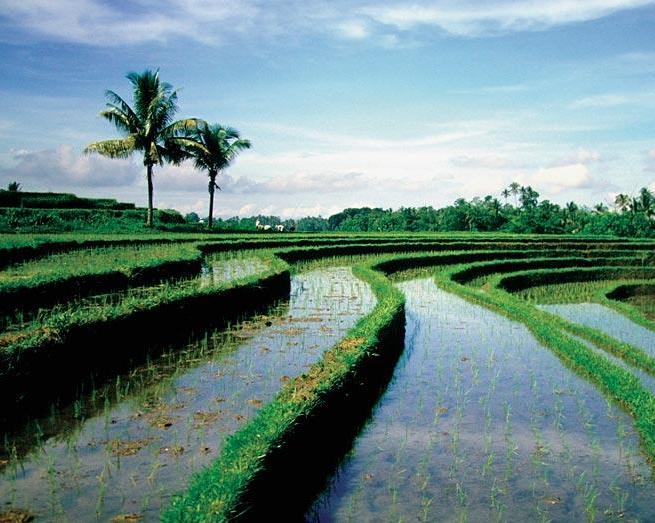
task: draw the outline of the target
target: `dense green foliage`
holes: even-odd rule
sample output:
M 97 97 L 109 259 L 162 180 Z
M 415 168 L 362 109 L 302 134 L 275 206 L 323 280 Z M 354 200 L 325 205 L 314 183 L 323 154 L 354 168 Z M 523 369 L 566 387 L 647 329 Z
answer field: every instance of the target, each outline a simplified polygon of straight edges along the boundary
M 28 192 L 5 190 L 0 190 L 0 208 L 4 207 L 13 208 L 58 209 L 96 209 L 119 210 L 135 209 L 134 203 L 119 202 L 114 199 L 82 198 L 70 193 L 34 192 Z
M 294 229 L 298 232 L 493 232 L 521 234 L 566 234 L 590 236 L 640 237 L 647 238 L 655 237 L 655 196 L 647 189 L 643 188 L 635 199 L 620 194 L 613 210 L 600 203 L 592 209 L 571 202 L 563 207 L 547 200 L 539 201 L 537 192 L 530 187 L 522 189 L 526 194 L 514 202 L 507 200 L 503 203 L 491 196 L 469 200 L 459 199 L 451 205 L 437 209 L 429 206 L 416 208 L 401 208 L 397 210 L 377 208 L 350 208 L 329 217 L 306 217 L 293 220 L 266 215 L 247 217 L 213 218 L 215 232 L 256 232 L 256 220 L 272 226 L 282 224 L 288 231 Z M 52 211 L 21 209 L 5 210 L 0 204 L 0 231 L 45 232 L 94 230 L 100 232 L 133 232 L 143 228 L 143 221 L 137 213 L 103 211 L 90 212 Z M 184 217 L 175 211 L 158 211 L 154 219 L 160 228 L 187 232 L 200 231 L 207 226 L 197 213 L 190 213 Z

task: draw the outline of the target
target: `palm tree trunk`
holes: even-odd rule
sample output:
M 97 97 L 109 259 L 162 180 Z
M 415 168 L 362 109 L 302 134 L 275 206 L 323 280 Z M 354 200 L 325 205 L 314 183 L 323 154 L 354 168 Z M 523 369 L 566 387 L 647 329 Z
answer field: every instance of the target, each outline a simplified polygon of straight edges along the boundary
M 213 224 L 213 208 L 214 204 L 215 182 L 216 174 L 210 173 L 210 180 L 208 188 L 210 197 L 209 204 L 208 229 L 211 229 Z
M 146 225 L 149 227 L 153 227 L 153 189 L 152 174 L 153 168 L 152 164 L 147 164 L 147 173 L 148 195 L 148 205 Z

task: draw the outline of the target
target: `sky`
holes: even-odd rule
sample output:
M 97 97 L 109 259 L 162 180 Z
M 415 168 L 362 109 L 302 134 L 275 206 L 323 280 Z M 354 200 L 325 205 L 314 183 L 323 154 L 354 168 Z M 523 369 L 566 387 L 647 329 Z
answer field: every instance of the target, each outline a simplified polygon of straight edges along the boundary
M 618 192 L 635 193 L 643 186 L 655 188 L 655 0 L 394 0 L 390 1 L 246 0 L 0 0 L 0 187 L 16 179 L 27 190 L 46 190 L 146 204 L 145 172 L 140 158 L 114 160 L 81 152 L 90 142 L 119 137 L 117 129 L 97 115 L 105 106 L 104 90 L 112 89 L 131 102 L 131 86 L 125 77 L 128 72 L 159 68 L 161 78 L 179 89 L 179 117 L 197 117 L 237 128 L 253 145 L 220 174 L 215 213 L 222 217 L 272 214 L 287 218 L 314 215 L 328 216 L 347 207 L 444 206 L 461 197 L 497 195 L 513 180 L 536 189 L 542 196 L 556 202 L 609 203 Z M 202 214 L 208 210 L 207 176 L 188 163 L 155 168 L 155 206 Z

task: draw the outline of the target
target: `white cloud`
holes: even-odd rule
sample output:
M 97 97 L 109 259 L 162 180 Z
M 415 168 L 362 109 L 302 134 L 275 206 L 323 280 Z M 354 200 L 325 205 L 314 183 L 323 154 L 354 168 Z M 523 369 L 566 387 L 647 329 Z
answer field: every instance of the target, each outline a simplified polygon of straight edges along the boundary
M 596 193 L 600 191 L 606 191 L 616 186 L 603 180 L 598 179 L 592 175 L 587 165 L 580 163 L 573 164 L 542 168 L 524 178 L 523 182 L 531 185 L 539 191 L 543 190 L 544 192 L 555 195 L 572 190 L 578 190 L 582 189 L 591 190 Z
M 336 0 L 329 3 L 319 0 L 282 0 L 275 2 L 259 0 L 163 0 L 156 2 L 141 0 L 121 4 L 121 8 L 100 0 L 4 0 L 2 14 L 18 27 L 46 38 L 96 45 L 119 46 L 181 38 L 212 44 L 236 34 L 248 37 L 268 35 L 287 38 L 298 33 L 315 34 L 334 34 L 341 38 L 360 39 L 375 36 L 380 44 L 390 47 L 398 46 L 400 41 L 393 31 L 405 33 L 420 26 L 436 27 L 449 34 L 459 36 L 483 36 L 530 30 L 539 30 L 563 24 L 597 19 L 621 10 L 654 4 L 652 0 L 552 0 L 548 2 L 537 0 L 518 1 L 510 0 L 470 0 L 456 3 L 451 0 L 371 2 Z
M 602 160 L 601 154 L 597 151 L 583 148 L 580 148 L 575 151 L 567 154 L 563 156 L 551 164 L 551 167 L 560 167 L 578 164 L 585 165 L 601 162 Z
M 513 165 L 513 163 L 507 155 L 491 153 L 492 154 L 470 155 L 463 155 L 454 157 L 450 161 L 452 165 L 459 167 L 478 168 L 478 167 L 499 169 L 508 167 Z
M 0 168 L 0 179 L 5 180 L 16 180 L 22 183 L 26 190 L 39 189 L 58 190 L 62 187 L 66 188 L 77 187 L 112 187 L 131 186 L 138 181 L 142 170 L 140 166 L 131 160 L 114 160 L 95 155 L 85 155 L 68 145 L 62 145 L 55 149 L 49 149 L 32 152 L 24 150 L 13 151 L 12 166 Z
M 522 84 L 509 84 L 507 85 L 493 85 L 476 87 L 468 89 L 459 89 L 451 91 L 455 94 L 510 94 L 527 91 L 529 86 Z
M 167 0 L 153 3 L 148 0 L 139 0 L 124 5 L 122 9 L 99 0 L 4 0 L 2 14 L 24 29 L 43 36 L 55 39 L 95 45 L 127 45 L 155 41 L 164 41 L 173 37 L 183 37 L 207 43 L 217 42 L 217 35 L 222 35 L 223 31 L 216 31 L 216 27 L 229 27 L 231 31 L 245 30 L 258 12 L 257 5 L 246 0 L 219 1 Z
M 587 97 L 575 101 L 570 104 L 570 108 L 598 108 L 619 106 L 630 102 L 629 98 L 623 95 L 605 94 L 603 95 L 599 95 Z
M 351 21 L 345 21 L 337 25 L 338 32 L 343 38 L 355 40 L 360 40 L 365 38 L 370 35 L 368 28 L 363 22 L 359 21 L 349 20 Z
M 618 11 L 653 4 L 652 0 L 555 0 L 547 2 L 536 0 L 518 2 L 505 0 L 452 2 L 446 1 L 412 3 L 406 2 L 397 2 L 390 5 L 386 3 L 363 8 L 358 11 L 367 15 L 381 24 L 392 26 L 405 32 L 419 26 L 435 26 L 450 34 L 461 36 L 480 36 L 530 30 L 540 30 L 559 25 L 596 19 L 606 16 Z
M 646 159 L 646 164 L 644 168 L 644 171 L 649 172 L 655 172 L 655 149 L 654 149 L 650 151 L 649 152 Z

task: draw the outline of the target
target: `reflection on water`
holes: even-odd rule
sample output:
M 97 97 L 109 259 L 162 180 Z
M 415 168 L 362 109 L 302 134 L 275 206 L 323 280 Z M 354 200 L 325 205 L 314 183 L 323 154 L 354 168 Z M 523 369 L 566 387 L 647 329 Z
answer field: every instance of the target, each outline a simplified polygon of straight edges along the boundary
M 606 400 L 594 387 L 572 374 L 550 351 L 540 345 L 525 327 L 437 289 L 431 279 L 407 282 L 400 286 L 407 296 L 407 332 L 405 353 L 392 382 L 330 486 L 309 512 L 307 519 L 325 521 L 496 521 L 574 520 L 595 519 L 654 520 L 655 514 L 651 469 L 640 452 L 630 417 Z
M 255 256 L 249 251 L 230 251 L 230 252 L 211 254 L 206 257 L 203 264 L 202 272 L 200 277 L 201 285 L 217 284 L 228 281 L 252 275 L 263 271 L 267 269 L 267 264 L 264 258 Z
M 633 322 L 623 315 L 602 305 L 594 303 L 576 303 L 570 304 L 541 305 L 541 308 L 575 322 L 600 330 L 621 341 L 626 342 L 641 348 L 649 354 L 655 357 L 655 332 Z
M 84 397 L 64 413 L 54 413 L 50 424 L 59 427 L 59 435 L 43 436 L 36 432 L 20 435 L 23 440 L 31 440 L 33 450 L 25 456 L 6 456 L 0 480 L 0 511 L 18 506 L 45 520 L 107 520 L 115 516 L 138 515 L 146 520 L 156 520 L 160 511 L 172 494 L 184 488 L 192 473 L 215 459 L 227 435 L 231 434 L 277 393 L 285 382 L 304 371 L 344 334 L 359 318 L 374 306 L 374 298 L 368 286 L 356 279 L 348 268 L 329 268 L 293 276 L 289 306 L 278 308 L 272 314 L 223 333 L 210 333 L 203 342 L 206 346 L 200 351 L 188 346 L 174 362 L 178 369 L 171 371 L 171 358 L 164 357 L 148 366 L 135 370 L 112 390 L 121 398 L 104 398 L 105 405 L 82 422 L 63 419 L 67 416 L 81 418 L 86 413 L 82 407 L 94 402 Z M 131 392 L 131 383 L 141 384 L 138 393 Z M 142 387 L 143 375 L 147 375 L 150 384 Z M 15 447 L 26 446 L 23 441 Z

